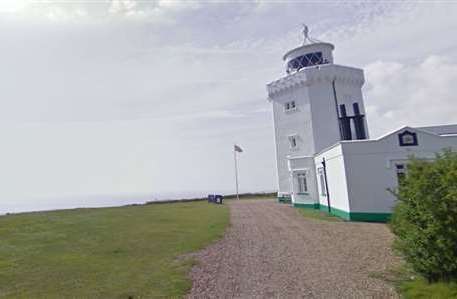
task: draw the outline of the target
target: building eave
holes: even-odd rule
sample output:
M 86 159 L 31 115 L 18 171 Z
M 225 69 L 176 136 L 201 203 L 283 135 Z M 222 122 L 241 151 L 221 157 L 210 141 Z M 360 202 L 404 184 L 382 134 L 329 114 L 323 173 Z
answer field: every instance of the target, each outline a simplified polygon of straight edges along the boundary
M 290 74 L 279 79 L 271 82 L 266 86 L 268 95 L 270 101 L 280 94 L 292 88 L 303 86 L 310 85 L 316 82 L 331 82 L 334 80 L 340 84 L 355 85 L 363 86 L 364 82 L 363 70 L 356 68 L 349 67 L 332 64 L 323 64 L 310 67 L 303 68 L 296 72 L 297 73 Z M 329 70 L 333 70 L 333 72 L 329 72 Z

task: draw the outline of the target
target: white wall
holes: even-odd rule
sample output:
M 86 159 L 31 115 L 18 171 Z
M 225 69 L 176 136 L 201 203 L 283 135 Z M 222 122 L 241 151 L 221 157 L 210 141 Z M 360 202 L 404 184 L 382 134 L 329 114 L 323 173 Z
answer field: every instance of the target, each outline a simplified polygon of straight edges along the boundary
M 319 201 L 320 205 L 328 206 L 327 197 L 321 194 L 322 187 L 320 182 L 318 169 L 322 167 L 322 161 L 325 157 L 326 164 L 326 168 L 328 189 L 331 207 L 345 211 L 349 211 L 349 205 L 348 192 L 346 178 L 345 162 L 343 156 L 342 148 L 340 144 L 337 144 L 315 157 L 315 163 L 318 187 Z
M 331 82 L 327 81 L 320 81 L 310 86 L 310 97 L 312 100 L 312 110 L 313 132 L 315 143 L 314 153 L 321 151 L 321 150 L 334 144 L 340 140 L 339 124 L 338 117 L 336 113 L 336 110 Z
M 310 117 L 310 104 L 307 90 L 303 85 L 302 87 L 288 90 L 287 92 L 283 93 L 272 101 L 274 118 L 278 177 L 279 192 L 290 192 L 291 181 L 286 158 L 289 155 L 311 155 L 314 151 L 314 145 L 312 131 L 312 125 Z M 296 149 L 290 149 L 288 135 L 296 134 L 299 136 Z M 288 112 L 284 112 L 284 104 L 290 101 L 295 101 L 296 107 L 296 111 Z
M 294 74 L 280 79 L 267 85 L 269 94 L 273 107 L 279 192 L 282 193 L 291 192 L 291 174 L 287 167 L 287 156 L 312 156 L 321 150 L 335 143 L 340 140 L 339 126 L 333 91 L 332 82 L 335 78 L 339 102 L 350 101 L 351 108 L 354 99 L 359 99 L 361 112 L 364 113 L 363 100 L 361 90 L 364 80 L 362 70 L 349 67 L 334 65 L 322 65 L 318 67 L 305 68 Z M 284 104 L 291 101 L 295 101 L 297 111 L 289 112 L 284 112 Z M 297 149 L 291 149 L 288 137 L 295 134 L 298 136 Z
M 364 80 L 363 71 L 359 69 L 344 66 L 334 65 L 330 65 L 308 70 L 309 78 L 315 78 L 313 83 L 309 88 L 309 96 L 311 100 L 313 129 L 315 144 L 315 151 L 316 153 L 334 144 L 340 140 L 339 122 L 336 105 L 345 104 L 347 109 L 348 115 L 353 115 L 352 110 L 352 104 L 355 102 L 359 103 L 360 110 L 364 115 L 365 111 L 363 102 L 362 87 Z M 337 96 L 337 103 L 335 103 L 334 93 L 332 83 L 335 79 L 335 89 Z
M 403 132 L 404 129 L 392 134 L 378 140 L 345 142 L 341 143 L 346 169 L 347 181 L 349 192 L 349 203 L 351 212 L 366 212 L 389 213 L 395 204 L 395 198 L 386 188 L 397 188 L 397 178 L 395 166 L 395 162 L 405 161 L 412 155 L 421 158 L 433 159 L 436 152 L 440 152 L 445 148 L 452 148 L 457 151 L 457 136 L 451 137 L 438 136 L 409 128 L 407 130 L 417 133 L 418 141 L 418 146 L 399 146 L 398 133 Z

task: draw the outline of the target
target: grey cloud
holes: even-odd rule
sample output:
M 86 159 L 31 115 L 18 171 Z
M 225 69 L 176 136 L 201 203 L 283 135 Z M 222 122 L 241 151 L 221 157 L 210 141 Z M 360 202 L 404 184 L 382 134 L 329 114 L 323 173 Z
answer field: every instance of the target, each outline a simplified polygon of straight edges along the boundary
M 1 199 L 17 200 L 91 194 L 106 194 L 182 192 L 232 191 L 232 145 L 237 141 L 245 149 L 240 162 L 242 191 L 275 190 L 274 147 L 271 115 L 266 97 L 265 84 L 284 75 L 281 54 L 300 43 L 300 23 L 307 22 L 314 37 L 335 43 L 336 63 L 365 67 L 367 80 L 365 95 L 372 135 L 381 134 L 400 123 L 429 124 L 452 121 L 455 110 L 451 92 L 456 76 L 455 41 L 449 38 L 456 30 L 455 5 L 434 6 L 378 2 L 367 5 L 362 1 L 344 5 L 309 3 L 238 2 L 201 5 L 186 8 L 166 7 L 154 11 L 158 3 L 138 1 L 109 14 L 110 3 L 75 2 L 71 5 L 37 6 L 18 12 L 0 13 L 0 76 L 1 88 L 0 131 L 4 144 L 0 152 L 0 178 L 4 183 L 0 195 Z M 54 9 L 54 18 L 46 14 Z M 128 10 L 136 10 L 129 17 Z

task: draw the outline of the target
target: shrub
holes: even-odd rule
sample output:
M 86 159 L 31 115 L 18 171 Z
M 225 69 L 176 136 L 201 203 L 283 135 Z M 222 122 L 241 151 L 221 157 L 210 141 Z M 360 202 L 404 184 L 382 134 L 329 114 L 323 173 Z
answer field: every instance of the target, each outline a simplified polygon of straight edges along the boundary
M 396 237 L 395 246 L 401 253 L 414 270 L 425 277 L 429 282 L 457 280 L 457 153 L 448 151 L 436 155 L 435 161 L 428 161 L 411 158 L 408 167 L 408 173 L 401 183 L 396 193 L 398 200 L 391 222 L 391 228 Z

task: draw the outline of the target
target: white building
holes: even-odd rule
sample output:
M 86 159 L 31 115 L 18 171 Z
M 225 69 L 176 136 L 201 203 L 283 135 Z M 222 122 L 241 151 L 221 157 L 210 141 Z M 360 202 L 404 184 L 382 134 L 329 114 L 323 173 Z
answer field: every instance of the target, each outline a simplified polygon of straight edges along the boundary
M 309 38 L 305 26 L 303 45 L 284 54 L 287 75 L 267 85 L 268 97 L 273 106 L 278 182 L 278 201 L 283 202 L 291 202 L 294 206 L 321 209 L 349 220 L 372 221 L 385 221 L 390 215 L 395 199 L 388 189 L 394 189 L 397 185 L 398 179 L 406 170 L 405 163 L 409 156 L 413 155 L 419 158 L 433 159 L 435 153 L 447 148 L 457 149 L 457 125 L 416 128 L 405 127 L 377 139 L 369 139 L 362 92 L 364 81 L 363 70 L 351 67 L 334 64 L 332 53 L 334 45 Z

